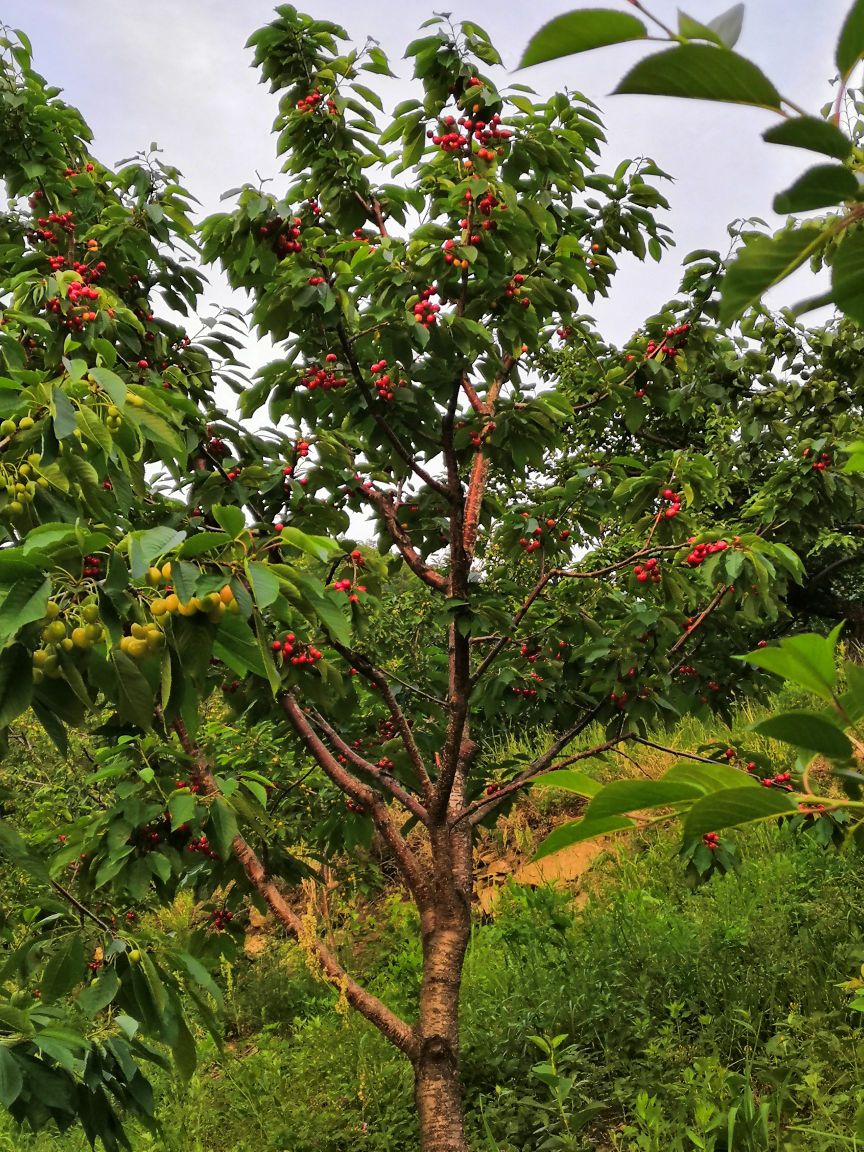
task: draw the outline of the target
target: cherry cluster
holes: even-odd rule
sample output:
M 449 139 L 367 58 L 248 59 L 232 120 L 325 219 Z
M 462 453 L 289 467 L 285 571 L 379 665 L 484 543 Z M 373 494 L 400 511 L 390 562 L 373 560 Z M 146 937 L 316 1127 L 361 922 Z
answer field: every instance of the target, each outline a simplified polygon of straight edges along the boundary
M 323 658 L 323 654 L 316 647 L 298 642 L 295 634 L 291 632 L 286 634 L 282 641 L 274 640 L 270 646 L 274 654 L 280 654 L 283 662 L 289 661 L 293 666 L 313 665 Z
M 316 275 L 309 277 L 307 282 L 311 286 L 316 287 L 324 283 L 325 283 L 325 277 L 321 275 Z
M 379 398 L 386 401 L 391 401 L 394 396 L 393 388 L 407 386 L 407 380 L 394 378 L 386 371 L 388 362 L 383 359 L 371 365 L 370 370 L 375 378 L 373 382 Z M 417 318 L 416 307 L 415 309 L 415 318 Z
M 239 478 L 242 470 L 238 465 L 228 471 L 226 474 L 226 479 L 232 482 Z
M 831 456 L 827 453 L 822 453 L 819 459 L 812 463 L 812 470 L 823 471 L 831 464 Z
M 511 691 L 515 695 L 530 699 L 532 698 L 536 698 L 538 694 L 537 689 L 533 688 L 520 688 L 516 686 L 512 686 Z
M 52 224 L 68 234 L 73 233 L 75 229 L 74 214 L 70 211 L 60 214 L 51 211 L 48 217 L 39 217 L 36 222 L 40 229 L 34 234 L 40 239 L 50 243 L 59 241 L 57 234 L 49 229 Z
M 357 815 L 365 815 L 365 807 L 361 804 L 357 803 L 350 797 L 346 799 L 346 808 L 351 812 Z
M 82 576 L 86 578 L 101 578 L 102 574 L 102 559 L 97 555 L 85 555 L 82 571 Z
M 678 515 L 681 509 L 682 498 L 679 494 L 668 488 L 661 491 L 661 499 L 670 505 L 661 512 L 668 520 Z
M 713 852 L 718 848 L 720 839 L 718 834 L 714 832 L 705 833 L 702 839 L 703 844 Z
M 420 294 L 420 298 L 413 308 L 414 320 L 428 329 L 437 324 L 437 314 L 440 310 L 440 305 L 431 303 L 431 297 L 439 295 L 436 287 L 428 286 Z
M 213 928 L 217 931 L 223 931 L 233 921 L 234 917 L 232 912 L 226 909 L 216 909 L 211 914 L 211 920 Z
M 222 439 L 215 437 L 211 437 L 206 444 L 206 449 L 209 454 L 215 457 L 220 458 L 224 457 L 229 454 L 229 449 Z
M 728 542 L 724 540 L 720 540 L 715 542 L 696 544 L 686 558 L 685 562 L 692 567 L 699 567 L 710 555 L 727 550 L 729 546 Z M 692 537 L 688 542 L 692 542 Z
M 449 238 L 443 243 L 443 256 L 445 263 L 452 265 L 455 269 L 467 269 L 469 266 L 469 261 L 454 254 L 453 250 L 456 246 L 456 240 Z M 478 235 L 475 242 L 479 242 L 480 238 Z
M 351 579 L 344 578 L 334 582 L 330 587 L 333 591 L 349 593 L 348 598 L 350 603 L 359 603 L 359 595 L 356 593 L 364 593 L 368 590 L 365 585 L 359 584 L 355 586 Z
M 303 245 L 299 238 L 301 234 L 302 218 L 298 216 L 294 216 L 286 228 L 282 217 L 276 216 L 267 223 L 259 227 L 259 235 L 265 237 L 276 234 L 272 249 L 280 258 L 292 253 L 298 253 L 303 249 Z
M 644 565 L 638 563 L 633 569 L 633 574 L 639 583 L 645 583 L 650 582 L 656 584 L 660 583 L 662 578 L 659 566 L 657 559 L 652 557 L 645 561 Z
M 218 854 L 211 849 L 207 835 L 203 834 L 200 837 L 191 839 L 186 846 L 186 850 L 195 853 L 199 853 L 208 859 L 214 860 L 218 859 Z
M 686 344 L 686 336 L 690 329 L 690 325 L 685 323 L 666 330 L 664 339 L 658 342 L 653 340 L 648 341 L 645 355 L 646 359 L 663 354 L 673 359 L 677 356 L 682 346 Z M 681 336 L 685 337 L 676 344 L 669 344 L 669 340 Z
M 523 295 L 523 284 L 525 277 L 521 274 L 517 273 L 510 281 L 505 290 L 505 296 L 510 299 L 516 298 L 521 307 L 526 308 L 530 307 L 530 299 Z
M 300 386 L 312 390 L 320 388 L 324 391 L 342 388 L 347 385 L 348 381 L 346 377 L 338 375 L 331 369 L 309 364 L 304 370 L 299 382 Z M 331 353 L 326 357 L 327 363 L 335 363 L 338 358 Z
M 201 790 L 201 786 L 197 782 L 180 780 L 178 778 L 175 782 L 175 788 L 186 790 L 193 794 L 199 794 Z
M 313 111 L 317 108 L 324 102 L 328 112 L 334 116 L 338 111 L 337 106 L 331 97 L 327 97 L 325 103 L 325 97 L 316 89 L 296 102 L 296 109 L 301 112 L 308 112 Z

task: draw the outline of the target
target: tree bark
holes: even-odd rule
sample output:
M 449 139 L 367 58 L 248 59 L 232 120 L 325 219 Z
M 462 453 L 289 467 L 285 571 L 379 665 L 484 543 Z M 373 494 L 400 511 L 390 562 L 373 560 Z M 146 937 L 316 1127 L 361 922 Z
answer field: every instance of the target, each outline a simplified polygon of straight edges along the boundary
M 462 969 L 470 931 L 469 915 L 432 910 L 427 918 L 433 922 L 428 930 L 423 932 L 424 959 L 419 1018 L 417 1026 L 419 1049 L 414 1065 L 415 1079 L 415 1099 L 419 1122 L 422 1152 L 467 1152 L 468 1148 L 464 1130 L 462 1093 L 459 1060 L 459 999 Z

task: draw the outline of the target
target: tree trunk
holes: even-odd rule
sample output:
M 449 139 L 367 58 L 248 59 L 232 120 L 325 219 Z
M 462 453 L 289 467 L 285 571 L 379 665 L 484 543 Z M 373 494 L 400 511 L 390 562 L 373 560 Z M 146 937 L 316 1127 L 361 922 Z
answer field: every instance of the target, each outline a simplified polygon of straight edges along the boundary
M 435 909 L 427 915 L 432 924 L 423 933 L 424 962 L 418 1026 L 419 1051 L 415 1063 L 415 1098 L 419 1121 L 422 1152 L 468 1152 L 464 1129 L 462 1096 L 459 1062 L 459 997 L 463 964 L 470 931 L 470 909 L 455 908 L 442 915 Z

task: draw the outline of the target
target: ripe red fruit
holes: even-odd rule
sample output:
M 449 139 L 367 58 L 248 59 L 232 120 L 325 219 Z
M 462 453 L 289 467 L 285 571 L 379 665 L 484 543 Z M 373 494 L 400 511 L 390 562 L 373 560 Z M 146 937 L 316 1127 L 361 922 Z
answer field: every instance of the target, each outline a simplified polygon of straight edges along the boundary
M 141 359 L 137 362 L 137 366 L 141 369 L 147 369 L 149 366 L 149 362 L 145 359 Z

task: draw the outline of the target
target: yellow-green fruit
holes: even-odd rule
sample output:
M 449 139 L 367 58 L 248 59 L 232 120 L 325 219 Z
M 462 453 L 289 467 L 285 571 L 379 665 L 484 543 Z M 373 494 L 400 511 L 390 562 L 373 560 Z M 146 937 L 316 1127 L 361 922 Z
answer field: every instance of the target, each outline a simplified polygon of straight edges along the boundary
M 159 651 L 164 647 L 165 641 L 164 635 L 158 629 L 149 633 L 145 641 L 148 651 L 153 652 Z
M 226 606 L 220 601 L 217 605 L 207 608 L 207 615 L 210 622 L 217 623 L 222 620 L 227 610 Z
M 170 562 L 166 562 L 163 566 L 161 570 L 161 575 L 163 580 L 168 581 L 171 579 L 172 571 L 172 567 Z
M 168 610 L 166 599 L 158 598 L 151 602 L 150 607 L 150 611 L 154 617 L 159 617 L 165 615 Z
M 97 604 L 86 604 L 82 610 L 82 617 L 84 621 L 90 624 L 97 623 L 100 619 L 100 610 Z
M 159 567 L 151 566 L 147 572 L 145 578 L 147 584 L 152 587 L 156 587 L 161 583 L 163 578 L 162 572 Z
M 46 488 L 50 486 L 50 482 L 46 476 L 40 476 L 37 480 L 38 486 L 42 488 Z
M 173 614 L 179 610 L 180 604 L 179 598 L 175 593 L 171 593 L 166 598 L 164 602 L 166 607 L 166 611 Z
M 60 642 L 60 646 L 63 651 L 68 653 L 72 651 L 75 646 L 73 641 L 70 637 L 66 637 Z
M 148 646 L 146 640 L 129 636 L 124 636 L 120 642 L 120 649 L 131 657 L 137 659 L 148 653 Z
M 221 590 L 219 594 L 222 602 L 229 606 L 234 599 L 235 599 L 233 591 L 229 585 L 225 585 Z
M 221 595 L 217 592 L 213 592 L 208 594 L 202 598 L 202 606 L 207 610 L 215 609 L 222 605 Z
M 36 469 L 41 463 L 41 455 L 38 453 L 31 453 L 27 458 L 27 463 Z
M 32 663 L 35 668 L 42 668 L 49 658 L 49 653 L 43 649 L 36 649 L 32 655 Z
M 120 410 L 114 405 L 110 405 L 107 410 L 107 414 L 109 418 L 114 419 L 120 417 Z
M 18 429 L 22 431 L 26 431 L 31 429 L 35 426 L 35 422 L 30 416 L 25 416 L 18 421 Z
M 14 516 L 20 515 L 24 511 L 24 506 L 19 500 L 13 500 L 8 506 L 9 513 Z
M 139 639 L 146 638 L 148 631 L 146 627 L 136 622 L 131 625 L 130 631 L 132 636 Z
M 26 478 L 30 475 L 31 470 L 30 466 L 26 463 L 22 463 L 18 469 L 18 474 Z
M 139 408 L 144 406 L 144 402 L 142 398 L 133 393 L 127 393 L 127 402 L 134 407 Z
M 87 649 L 91 647 L 92 641 L 91 637 L 87 628 L 80 626 L 73 629 L 71 636 L 72 645 L 77 648 L 82 649 Z
M 53 601 L 47 601 L 45 616 L 50 620 L 53 620 L 60 616 L 61 610 L 60 605 Z
M 15 422 L 7 419 L 0 423 L 0 433 L 5 437 L 14 435 L 17 430 L 17 426 Z
M 104 631 L 103 627 L 100 622 L 87 625 L 86 630 L 88 636 L 93 643 L 97 642 L 102 638 Z
M 142 956 L 140 949 L 134 948 L 128 954 L 129 962 L 134 965 L 140 964 Z
M 196 597 L 192 597 L 187 603 L 179 605 L 178 611 L 180 615 L 187 617 L 197 614 L 201 606 L 199 599 Z
M 43 629 L 43 638 L 50 643 L 59 643 L 66 635 L 66 627 L 63 621 L 55 619 Z

